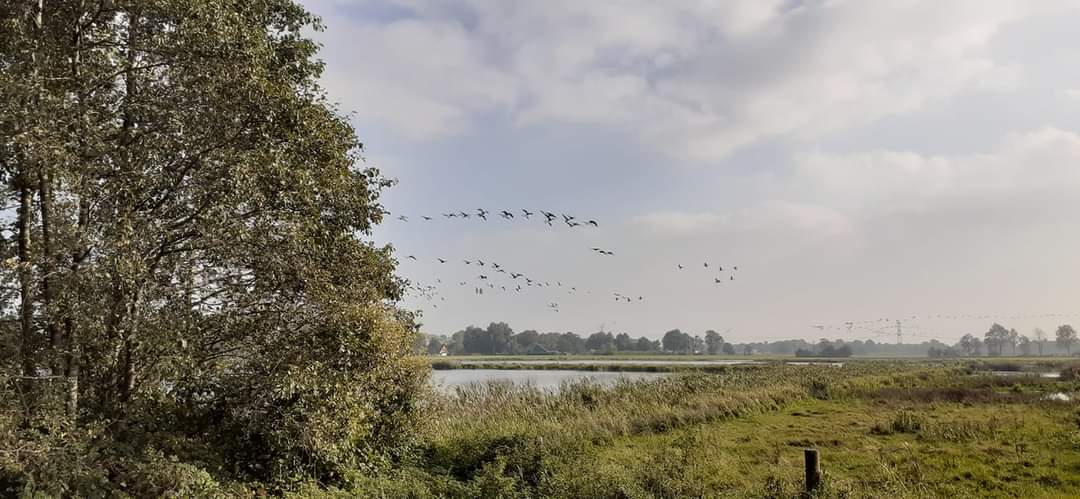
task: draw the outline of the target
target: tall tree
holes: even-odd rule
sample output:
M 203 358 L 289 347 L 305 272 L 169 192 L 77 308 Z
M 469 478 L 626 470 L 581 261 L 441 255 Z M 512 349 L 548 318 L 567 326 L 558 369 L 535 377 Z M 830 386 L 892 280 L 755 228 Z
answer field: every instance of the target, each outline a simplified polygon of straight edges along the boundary
M 991 327 L 984 335 L 986 346 L 987 344 L 988 354 L 994 354 L 1000 356 L 1004 346 L 1009 340 L 1009 331 L 1002 325 L 995 323 Z
M 1009 329 L 1007 339 L 1008 344 L 1011 346 L 1011 354 L 1015 356 L 1016 352 L 1016 348 L 1020 340 L 1020 334 L 1014 329 Z
M 1071 356 L 1071 347 L 1077 340 L 1077 331 L 1070 325 L 1061 325 L 1056 332 L 1056 341 L 1059 348 L 1063 348 L 1066 350 L 1067 354 Z
M 1021 335 L 1018 340 L 1018 344 L 1020 348 L 1022 355 L 1027 356 L 1031 354 L 1032 344 L 1033 343 L 1027 336 Z
M 68 422 L 74 426 L 111 422 L 114 438 L 129 438 L 135 419 L 152 417 L 159 431 L 190 435 L 215 444 L 223 470 L 242 460 L 259 464 L 242 472 L 269 479 L 292 477 L 298 462 L 331 478 L 343 468 L 371 459 L 404 441 L 424 376 L 412 359 L 415 330 L 411 317 L 394 309 L 402 291 L 389 247 L 377 247 L 366 240 L 383 214 L 377 197 L 391 183 L 361 161 L 362 147 L 348 121 L 328 103 L 317 83 L 323 65 L 314 58 L 318 46 L 304 35 L 319 27 L 316 19 L 291 0 L 161 0 L 81 1 L 5 2 L 0 11 L 0 172 L 4 182 L 3 205 L 16 207 L 15 241 L 2 240 L 0 251 L 14 259 L 2 285 L 17 289 L 19 330 L 3 329 L 3 342 L 18 346 L 19 369 L 27 379 L 64 379 Z M 171 407 L 185 410 L 155 416 Z
M 717 354 L 721 352 L 724 341 L 723 337 L 714 330 L 707 330 L 705 333 L 705 339 L 706 349 L 709 354 Z
M 691 353 L 693 346 L 693 340 L 688 334 L 684 333 L 677 329 L 666 332 L 662 339 L 662 344 L 665 351 L 676 353 Z

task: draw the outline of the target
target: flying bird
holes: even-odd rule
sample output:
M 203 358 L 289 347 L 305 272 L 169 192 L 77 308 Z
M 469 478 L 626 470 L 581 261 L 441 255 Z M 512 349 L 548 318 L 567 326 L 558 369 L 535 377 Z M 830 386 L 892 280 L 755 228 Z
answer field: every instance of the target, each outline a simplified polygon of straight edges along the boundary
M 408 217 L 403 215 L 399 216 L 396 218 L 401 221 L 406 222 L 408 221 Z
M 531 217 L 534 213 L 529 211 L 525 209 L 522 209 L 522 211 L 526 219 L 530 219 Z
M 486 217 L 489 212 L 481 208 L 482 209 L 478 209 L 478 211 L 477 216 L 486 221 L 487 219 Z
M 440 264 L 444 264 L 447 263 L 447 260 L 439 258 L 437 258 Z
M 514 214 L 508 211 L 504 210 L 499 214 L 504 218 L 506 219 L 510 219 L 514 218 Z
M 408 254 L 407 259 L 415 260 L 414 261 L 418 259 L 413 255 L 409 255 Z
M 585 224 L 591 225 L 595 227 L 598 227 L 598 222 L 597 222 L 594 220 L 590 220 Z

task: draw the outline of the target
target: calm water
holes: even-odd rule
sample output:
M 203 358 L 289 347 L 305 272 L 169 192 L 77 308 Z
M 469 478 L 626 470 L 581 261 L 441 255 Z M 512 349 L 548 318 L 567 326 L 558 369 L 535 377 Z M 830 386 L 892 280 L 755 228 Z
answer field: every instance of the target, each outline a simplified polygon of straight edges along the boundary
M 1043 378 L 1055 379 L 1060 378 L 1060 372 L 1043 372 L 1021 371 L 990 371 L 991 375 L 1002 376 L 1037 376 Z
M 502 364 L 541 365 L 551 365 L 555 364 L 562 365 L 679 365 L 700 366 L 725 365 L 762 364 L 764 361 L 746 360 L 638 360 L 628 359 L 606 360 L 602 359 L 598 360 L 571 359 L 563 360 L 544 359 L 528 360 L 490 360 L 478 359 L 474 361 L 466 359 L 458 359 L 457 361 L 462 364 L 478 363 L 496 365 Z
M 524 385 L 529 385 L 546 390 L 557 390 L 563 382 L 589 379 L 598 383 L 611 385 L 622 379 L 633 380 L 647 380 L 669 375 L 669 373 L 623 372 L 597 372 L 566 370 L 528 370 L 514 369 L 510 370 L 496 369 L 455 369 L 432 371 L 432 382 L 442 389 L 449 390 L 456 386 L 466 385 L 473 383 L 494 381 L 507 382 Z

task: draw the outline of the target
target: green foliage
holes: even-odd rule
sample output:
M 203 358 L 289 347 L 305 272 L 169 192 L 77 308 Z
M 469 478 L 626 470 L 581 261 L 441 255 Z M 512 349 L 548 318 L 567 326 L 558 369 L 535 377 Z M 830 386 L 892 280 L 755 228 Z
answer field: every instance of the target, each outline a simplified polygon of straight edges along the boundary
M 316 44 L 304 35 L 320 25 L 293 0 L 132 0 L 112 2 L 49 1 L 3 4 L 0 15 L 0 176 L 4 206 L 17 203 L 16 238 L 0 238 L 1 345 L 0 454 L 4 484 L 25 491 L 59 495 L 200 496 L 218 494 L 220 484 L 256 481 L 275 491 L 308 479 L 346 484 L 349 474 L 381 468 L 401 458 L 413 442 L 426 368 L 412 357 L 415 333 L 411 318 L 394 307 L 404 284 L 395 276 L 391 247 L 376 247 L 363 239 L 382 218 L 379 194 L 392 183 L 362 163 L 362 147 L 348 122 L 327 101 L 317 83 L 321 71 Z

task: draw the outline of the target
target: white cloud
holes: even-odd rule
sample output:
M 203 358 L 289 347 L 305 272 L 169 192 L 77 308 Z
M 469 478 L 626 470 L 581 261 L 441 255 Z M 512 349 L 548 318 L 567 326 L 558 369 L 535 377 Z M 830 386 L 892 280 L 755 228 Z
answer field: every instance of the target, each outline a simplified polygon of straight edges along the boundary
M 618 4 L 564 0 L 537 3 L 494 0 L 359 2 L 362 6 L 396 5 L 410 14 L 379 22 L 368 18 L 350 19 L 341 2 L 309 0 L 309 6 L 328 17 L 329 87 L 365 120 L 375 120 L 414 138 L 436 137 L 466 130 L 481 114 L 507 112 L 523 125 L 539 123 L 584 123 L 621 128 L 677 157 L 706 160 L 722 158 L 735 149 L 771 137 L 813 138 L 891 115 L 915 111 L 969 89 L 999 86 L 1018 80 L 1017 69 L 995 63 L 986 46 L 1003 27 L 1058 2 L 1036 3 L 1019 0 L 908 0 L 896 2 L 740 0 L 713 4 L 689 0 L 678 2 L 629 1 Z
M 1072 210 L 1066 208 L 1080 188 L 1080 134 L 1053 128 L 1013 135 L 991 152 L 960 156 L 931 156 L 908 152 L 880 151 L 845 154 L 811 153 L 797 159 L 798 171 L 791 181 L 791 193 L 863 218 L 901 213 L 916 214 L 936 214 L 961 212 L 985 222 L 1005 214 L 1011 219 L 1021 215 L 1025 223 L 1069 215 Z

